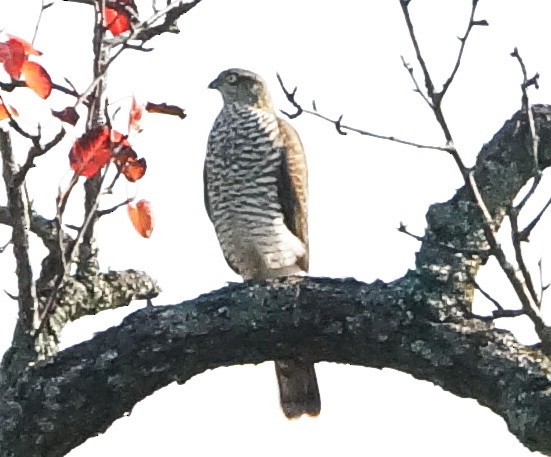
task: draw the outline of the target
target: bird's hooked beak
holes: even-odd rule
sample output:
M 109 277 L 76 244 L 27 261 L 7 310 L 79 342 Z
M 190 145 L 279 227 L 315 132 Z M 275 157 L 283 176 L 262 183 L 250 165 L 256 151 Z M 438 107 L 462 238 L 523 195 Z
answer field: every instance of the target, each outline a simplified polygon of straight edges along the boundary
M 219 86 L 219 82 L 218 78 L 217 78 L 213 80 L 208 86 L 209 89 L 217 89 Z

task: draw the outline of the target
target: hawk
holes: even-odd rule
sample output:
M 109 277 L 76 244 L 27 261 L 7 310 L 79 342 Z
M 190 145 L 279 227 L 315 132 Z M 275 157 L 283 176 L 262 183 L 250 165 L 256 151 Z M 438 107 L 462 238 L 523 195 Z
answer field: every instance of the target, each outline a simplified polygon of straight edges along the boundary
M 229 266 L 245 280 L 263 280 L 308 272 L 307 171 L 303 147 L 296 131 L 276 114 L 265 82 L 255 73 L 241 69 L 229 69 L 221 73 L 208 87 L 221 92 L 224 106 L 215 121 L 209 136 L 204 169 L 204 194 L 207 213 L 214 226 L 222 251 Z M 282 410 L 289 419 L 303 414 L 316 415 L 320 412 L 320 399 L 314 365 L 300 360 L 275 361 Z

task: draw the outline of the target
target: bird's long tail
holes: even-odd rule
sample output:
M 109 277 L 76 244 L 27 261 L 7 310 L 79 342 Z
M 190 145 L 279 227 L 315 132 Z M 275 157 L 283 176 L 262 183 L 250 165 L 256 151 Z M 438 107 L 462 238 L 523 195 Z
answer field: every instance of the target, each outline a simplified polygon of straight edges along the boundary
M 314 365 L 315 364 L 294 360 L 275 361 L 276 373 L 279 387 L 281 407 L 288 419 L 292 418 L 299 417 L 303 414 L 314 416 L 320 414 L 321 402 Z

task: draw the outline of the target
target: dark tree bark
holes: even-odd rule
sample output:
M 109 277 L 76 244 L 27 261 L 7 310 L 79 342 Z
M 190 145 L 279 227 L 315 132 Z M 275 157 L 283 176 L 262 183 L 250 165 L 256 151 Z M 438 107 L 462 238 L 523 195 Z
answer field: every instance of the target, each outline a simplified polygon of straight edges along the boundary
M 509 332 L 495 329 L 493 323 L 472 317 L 473 278 L 489 256 L 479 210 L 464 187 L 449 202 L 433 204 L 427 214 L 427 230 L 416 260 L 416 268 L 392 283 L 362 283 L 351 279 L 293 278 L 267 283 L 234 285 L 174 306 L 147 307 L 129 316 L 119 325 L 99 334 L 91 340 L 68 349 L 24 371 L 0 396 L 0 457 L 59 457 L 109 426 L 143 398 L 174 381 L 182 383 L 205 370 L 221 366 L 289 358 L 346 363 L 374 367 L 390 367 L 431 382 L 458 396 L 473 398 L 503 418 L 514 435 L 529 449 L 551 454 L 551 360 L 540 350 L 519 344 Z M 525 112 L 517 112 L 481 151 L 476 164 L 475 177 L 485 202 L 498 228 L 508 207 L 523 185 L 532 177 L 533 163 Z M 535 106 L 534 113 L 539 138 L 539 163 L 543 169 L 551 164 L 551 106 Z

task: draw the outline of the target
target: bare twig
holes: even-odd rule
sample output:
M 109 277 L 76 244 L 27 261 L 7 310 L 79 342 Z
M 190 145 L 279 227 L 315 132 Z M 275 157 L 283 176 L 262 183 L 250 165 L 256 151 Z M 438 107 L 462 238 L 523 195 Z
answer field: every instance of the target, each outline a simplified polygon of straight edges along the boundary
M 495 306 L 497 311 L 503 311 L 504 307 L 494 298 L 479 285 L 477 281 L 472 278 L 471 277 L 471 281 L 475 288 L 476 289 L 488 300 Z
M 43 146 L 41 144 L 41 128 L 38 124 L 38 134 L 34 135 L 29 133 L 22 129 L 9 111 L 8 110 L 9 121 L 9 125 L 18 133 L 31 141 L 33 146 L 30 149 L 25 162 L 17 171 L 12 178 L 13 178 L 13 185 L 18 186 L 23 183 L 30 168 L 34 167 L 34 159 L 45 154 L 62 140 L 65 135 L 65 129 L 61 127 L 60 132 L 49 142 Z M 5 104 L 2 97 L 0 94 L 0 103 Z
M 24 195 L 21 183 L 15 186 L 14 179 L 19 169 L 15 161 L 10 137 L 8 133 L 0 129 L 0 153 L 2 157 L 3 171 L 3 176 L 6 188 L 9 212 L 13 222 L 12 238 L 14 255 L 16 262 L 16 271 L 18 283 L 19 320 L 25 333 L 30 333 L 34 327 L 37 307 L 37 298 L 30 258 L 29 247 L 29 234 L 30 220 L 28 202 Z
M 122 173 L 121 172 L 118 168 L 117 171 L 111 183 L 105 188 L 104 193 L 107 194 L 111 194 L 113 191 L 114 186 L 120 177 Z
M 57 248 L 59 252 L 62 263 L 61 270 L 64 271 L 67 269 L 67 263 L 65 249 L 65 236 L 64 236 L 62 220 L 66 205 L 73 189 L 78 181 L 79 177 L 76 173 L 74 173 L 65 191 L 59 190 L 56 202 L 56 216 L 54 220 L 58 237 L 58 243 Z M 61 271 L 57 273 L 61 275 Z
M 551 328 L 547 327 L 539 310 L 537 300 L 534 300 L 533 287 L 529 286 L 522 275 L 520 276 L 514 267 L 507 259 L 496 238 L 495 227 L 492 217 L 483 199 L 473 174 L 464 164 L 458 151 L 454 146 L 453 138 L 442 111 L 442 98 L 452 82 L 460 64 L 466 39 L 473 25 L 485 25 L 478 21 L 473 24 L 473 19 L 478 0 L 472 0 L 471 18 L 454 69 L 444 84 L 442 91 L 436 93 L 434 84 L 420 50 L 408 10 L 409 0 L 401 0 L 400 3 L 417 59 L 424 75 L 428 98 L 432 101 L 434 115 L 444 134 L 447 144 L 450 148 L 450 153 L 454 159 L 464 179 L 465 184 L 480 211 L 482 218 L 484 234 L 492 252 L 514 289 L 517 296 L 521 302 L 523 311 L 527 314 L 534 324 L 535 329 L 542 342 L 542 346 L 547 353 L 551 353 Z
M 435 88 L 431 78 L 426 64 L 422 56 L 418 42 L 416 37 L 411 19 L 409 14 L 408 7 L 411 0 L 400 0 L 400 2 L 404 16 L 410 36 L 416 55 L 417 60 L 420 66 L 423 73 L 425 84 L 429 98 L 434 101 Z
M 526 312 L 522 309 L 505 309 L 501 310 L 496 310 L 492 312 L 491 320 L 492 318 L 492 320 L 500 318 L 512 318 L 521 316 L 526 314 Z
M 519 234 L 519 241 L 528 241 L 530 235 L 532 231 L 539 222 L 541 218 L 545 212 L 551 204 L 551 197 L 546 203 L 542 209 L 538 214 Z
M 9 83 L 0 82 L 0 89 L 6 92 L 11 92 L 15 89 L 21 87 L 28 87 L 25 81 L 13 81 Z M 73 88 L 68 88 L 56 83 L 52 83 L 52 89 L 56 90 L 59 92 L 75 97 L 79 97 L 78 92 Z
M 321 114 L 314 109 L 314 111 L 303 109 L 301 105 L 295 100 L 296 87 L 291 93 L 286 89 L 279 75 L 277 75 L 282 89 L 290 103 L 297 109 L 297 112 L 293 114 L 289 114 L 284 111 L 281 112 L 292 119 L 303 113 L 305 113 L 322 119 L 333 124 L 339 133 L 342 134 L 346 130 L 354 132 L 363 135 L 394 142 L 418 148 L 437 150 L 446 152 L 450 152 L 450 147 L 426 145 L 394 137 L 395 136 L 387 136 L 374 133 L 343 124 L 341 123 L 342 115 L 339 119 L 335 120 Z
M 538 148 L 539 150 L 539 137 L 536 131 L 534 118 L 531 105 L 530 106 L 527 89 L 532 85 L 537 89 L 539 88 L 538 81 L 539 75 L 537 72 L 532 78 L 528 78 L 526 67 L 516 47 L 511 54 L 512 57 L 516 58 L 519 63 L 523 77 L 523 80 L 521 84 L 522 98 L 522 107 L 525 112 L 527 117 L 531 142 L 531 149 L 533 160 L 533 170 L 534 180 L 530 190 L 516 207 L 519 212 L 535 192 L 541 180 L 541 171 L 539 167 Z
M 490 255 L 490 251 L 483 251 L 476 249 L 462 248 L 454 246 L 453 245 L 440 242 L 431 241 L 431 240 L 424 236 L 420 236 L 413 233 L 408 230 L 406 225 L 402 223 L 399 224 L 398 231 L 407 235 L 418 241 L 440 247 L 455 253 L 479 257 L 484 258 Z
M 0 246 L 0 254 L 2 254 L 12 242 L 12 241 L 11 237 L 9 241 L 4 244 L 5 245 Z
M 284 111 L 281 112 L 291 119 L 297 117 L 303 113 L 303 109 L 296 101 L 295 97 L 298 87 L 295 87 L 291 93 L 285 87 L 282 80 L 281 76 L 277 72 L 276 75 L 281 87 L 285 94 L 288 101 L 296 108 L 296 111 L 293 115 Z
M 117 209 L 130 203 L 135 199 L 133 198 L 129 198 L 124 201 L 112 207 L 107 209 L 99 210 L 96 213 L 97 217 L 99 218 L 106 215 L 110 214 L 117 210 Z
M 511 208 L 509 212 L 509 217 L 511 225 L 511 236 L 516 260 L 521 276 L 526 284 L 533 301 L 537 304 L 539 304 L 539 298 L 537 294 L 529 271 L 524 260 L 521 246 L 521 242 L 519 238 L 518 219 L 518 212 L 516 208 Z
M 64 138 L 66 131 L 62 126 L 61 129 L 54 138 L 43 146 L 40 143 L 41 135 L 33 136 L 32 138 L 33 146 L 29 151 L 25 162 L 14 177 L 14 181 L 17 185 L 23 183 L 29 170 L 35 166 L 34 161 L 36 158 L 45 154 L 59 143 Z M 11 121 L 9 125 L 12 125 Z
M 408 72 L 414 84 L 415 88 L 415 92 L 417 92 L 423 99 L 428 106 L 432 109 L 433 107 L 432 103 L 421 89 L 415 76 L 414 73 L 413 67 L 409 64 L 406 61 L 402 55 L 401 57 L 402 63 L 404 67 Z
M 542 259 L 540 258 L 538 262 L 539 279 L 540 285 L 540 287 L 539 308 L 541 308 L 543 301 L 545 291 L 549 288 L 550 284 L 549 283 L 544 285 L 543 278 L 543 276 Z
M 449 77 L 444 83 L 442 88 L 439 94 L 441 99 L 444 96 L 454 79 L 460 66 L 466 43 L 468 38 L 471 31 L 474 26 L 489 26 L 488 22 L 484 20 L 475 21 L 474 18 L 475 13 L 478 2 L 478 0 L 473 0 L 472 5 L 471 12 L 467 29 L 463 37 L 459 38 L 461 44 L 455 64 L 453 69 Z
M 44 0 L 41 1 L 41 6 L 38 18 L 36 23 L 34 33 L 31 42 L 34 45 L 37 36 L 41 21 L 44 10 L 49 6 L 45 6 Z M 51 5 L 52 4 L 48 5 L 51 6 Z

